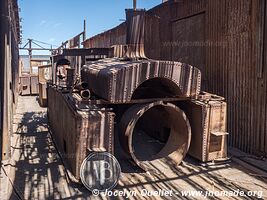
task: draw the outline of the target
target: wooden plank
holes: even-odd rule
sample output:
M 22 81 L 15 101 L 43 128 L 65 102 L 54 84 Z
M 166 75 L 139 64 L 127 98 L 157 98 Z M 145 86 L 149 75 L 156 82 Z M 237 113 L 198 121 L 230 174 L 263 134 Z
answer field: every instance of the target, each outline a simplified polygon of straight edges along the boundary
M 31 95 L 35 95 L 39 93 L 38 80 L 38 76 L 35 76 L 31 75 L 30 80 L 30 87 Z

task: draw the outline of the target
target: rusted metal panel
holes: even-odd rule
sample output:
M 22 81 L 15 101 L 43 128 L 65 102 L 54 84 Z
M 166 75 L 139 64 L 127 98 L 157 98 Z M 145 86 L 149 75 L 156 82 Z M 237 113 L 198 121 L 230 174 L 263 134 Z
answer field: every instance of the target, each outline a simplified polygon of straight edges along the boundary
M 227 108 L 225 103 L 224 98 L 214 95 L 205 93 L 205 95 L 201 94 L 197 100 L 182 102 L 178 102 L 177 105 L 184 110 L 185 114 L 189 119 L 192 131 L 192 135 L 190 148 L 188 154 L 204 162 L 210 161 L 227 157 L 227 140 L 226 138 L 228 134 L 226 128 L 226 120 Z
M 262 100 L 266 102 L 267 100 L 267 62 L 267 4 L 266 0 L 265 1 L 265 7 L 264 14 L 265 14 L 263 23 L 265 28 L 264 31 L 263 49 L 262 53 L 263 63 L 262 70 L 261 89 L 261 90 L 263 94 Z M 264 119 L 265 117 L 265 123 L 262 123 L 263 125 L 259 127 L 262 127 L 262 133 L 265 137 L 265 146 L 264 144 L 265 149 L 264 151 L 266 155 L 267 149 L 267 107 L 265 102 L 265 115 L 264 113 L 264 109 L 261 110 L 262 114 L 263 117 L 260 118 Z
M 64 94 L 52 87 L 48 87 L 48 113 L 50 126 L 57 144 L 60 148 L 63 155 L 66 159 L 72 170 L 72 172 L 77 179 L 80 179 L 80 167 L 83 161 L 90 151 L 101 152 L 108 152 L 113 153 L 114 125 L 114 113 L 105 109 L 94 107 L 94 109 L 84 110 L 77 109 L 74 99 L 75 95 Z
M 205 13 L 202 13 L 175 20 L 172 24 L 172 42 L 166 43 L 172 50 L 172 60 L 178 61 L 180 62 L 189 63 L 194 66 L 198 66 L 204 76 L 205 74 L 205 47 L 204 49 L 205 41 Z M 202 75 L 202 80 L 205 79 Z M 188 34 L 184 34 L 185 31 Z
M 117 102 L 128 102 L 134 98 L 134 92 L 143 84 L 151 79 L 166 79 L 172 81 L 176 86 L 177 92 L 174 92 L 173 96 L 186 97 L 194 97 L 198 95 L 200 91 L 201 74 L 199 70 L 189 65 L 177 62 L 147 60 L 141 61 L 122 61 L 115 58 L 111 59 L 106 59 L 99 61 L 93 62 L 89 65 L 82 68 L 82 80 L 89 83 L 89 88 L 96 94 L 104 99 L 114 103 Z
M 92 38 L 85 41 L 84 42 L 84 46 L 87 48 L 108 48 L 113 45 L 118 45 L 125 44 L 126 42 L 126 24 L 125 22 L 121 24 L 113 29 L 110 30 L 101 34 L 97 35 Z
M 90 55 L 94 56 L 98 55 L 102 55 L 104 58 L 108 56 L 109 52 L 109 48 L 91 48 L 87 49 L 63 49 L 63 53 L 61 53 L 65 56 L 88 56 Z
M 128 46 L 127 53 L 126 57 L 131 58 L 146 58 L 144 51 L 144 39 L 145 29 L 144 31 L 145 25 L 145 10 L 140 10 L 126 9 L 126 20 L 127 30 L 126 39 L 126 43 Z
M 242 150 L 250 153 L 254 153 L 260 155 L 264 152 L 264 140 L 266 133 L 263 128 L 267 122 L 264 119 L 264 114 L 259 113 L 266 113 L 266 98 L 263 94 L 267 91 L 258 86 L 263 82 L 257 77 L 258 66 L 262 66 L 261 52 L 260 50 L 263 46 L 261 41 L 263 26 L 260 20 L 264 14 L 262 8 L 265 1 L 240 1 L 208 1 L 206 20 L 207 20 L 206 37 L 214 44 L 220 44 L 207 47 L 206 65 L 207 77 L 207 82 L 206 89 L 221 95 L 225 96 L 229 103 L 228 126 L 231 133 L 229 140 L 231 146 L 237 147 Z M 226 18 L 221 16 L 223 15 L 229 16 Z

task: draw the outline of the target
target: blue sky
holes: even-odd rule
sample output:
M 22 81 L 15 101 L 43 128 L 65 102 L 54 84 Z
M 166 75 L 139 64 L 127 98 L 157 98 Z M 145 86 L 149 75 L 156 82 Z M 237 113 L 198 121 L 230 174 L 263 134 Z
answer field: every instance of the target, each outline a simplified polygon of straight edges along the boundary
M 132 8 L 132 0 L 18 0 L 21 9 L 20 16 L 22 19 L 22 29 L 23 33 L 22 35 L 23 39 L 22 44 L 26 43 L 25 39 L 31 38 L 40 41 L 59 46 L 62 42 L 71 38 L 83 30 L 83 20 L 86 19 L 87 31 L 87 38 L 109 29 L 121 23 L 120 19 L 125 19 L 125 8 Z M 163 0 L 137 0 L 137 4 L 138 8 L 142 8 L 149 9 L 161 3 Z M 40 55 L 40 52 L 36 53 Z

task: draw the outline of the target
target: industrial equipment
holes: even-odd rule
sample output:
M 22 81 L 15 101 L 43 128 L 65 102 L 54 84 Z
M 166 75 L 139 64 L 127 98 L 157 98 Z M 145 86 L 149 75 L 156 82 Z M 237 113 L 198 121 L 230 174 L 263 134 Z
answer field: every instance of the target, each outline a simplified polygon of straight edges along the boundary
M 188 64 L 172 61 L 160 61 L 146 58 L 142 43 L 142 35 L 144 31 L 143 22 L 143 10 L 127 10 L 127 23 L 129 27 L 127 38 L 127 45 L 114 46 L 109 49 L 75 49 L 63 50 L 63 54 L 54 56 L 52 66 L 52 80 L 48 87 L 48 110 L 49 122 L 55 139 L 76 178 L 80 180 L 81 166 L 88 166 L 86 174 L 94 179 L 98 180 L 92 167 L 95 160 L 88 164 L 83 164 L 89 154 L 99 152 L 106 152 L 116 156 L 116 149 L 123 150 L 126 154 L 127 159 L 132 161 L 143 170 L 152 173 L 163 173 L 176 167 L 181 163 L 184 157 L 188 154 L 204 162 L 227 157 L 226 134 L 226 104 L 223 97 L 199 91 L 201 87 L 201 73 L 199 69 Z M 117 173 L 113 173 L 108 178 L 117 177 Z M 92 181 L 87 184 L 94 188 Z M 110 167 L 116 171 L 119 171 L 117 167 Z M 94 185 L 99 186 L 101 180 Z

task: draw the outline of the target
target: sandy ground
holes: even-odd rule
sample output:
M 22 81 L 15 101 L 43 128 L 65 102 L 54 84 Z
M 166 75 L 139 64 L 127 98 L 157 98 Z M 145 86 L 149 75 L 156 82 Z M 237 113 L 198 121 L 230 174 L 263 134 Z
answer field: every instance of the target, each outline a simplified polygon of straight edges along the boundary
M 4 163 L 4 167 L 1 169 L 0 188 L 1 200 L 8 199 L 114 199 L 155 199 L 257 199 L 258 196 L 262 199 L 267 199 L 267 185 L 266 176 L 248 170 L 233 160 L 215 165 L 204 165 L 193 159 L 188 157 L 181 165 L 165 174 L 152 175 L 141 171 L 137 168 L 132 166 L 128 160 L 121 158 L 120 162 L 122 169 L 121 177 L 117 186 L 113 191 L 107 194 L 103 193 L 95 196 L 80 184 L 69 181 L 66 174 L 66 170 L 59 157 L 48 130 L 46 109 L 40 107 L 35 97 L 24 96 L 26 97 L 19 97 L 19 102 L 14 121 L 14 133 L 12 137 L 12 159 Z M 236 194 L 244 192 L 245 196 L 236 196 Z M 125 196 L 119 196 L 120 191 Z M 191 192 L 189 195 L 185 195 L 186 192 Z M 209 191 L 209 197 L 205 192 Z

